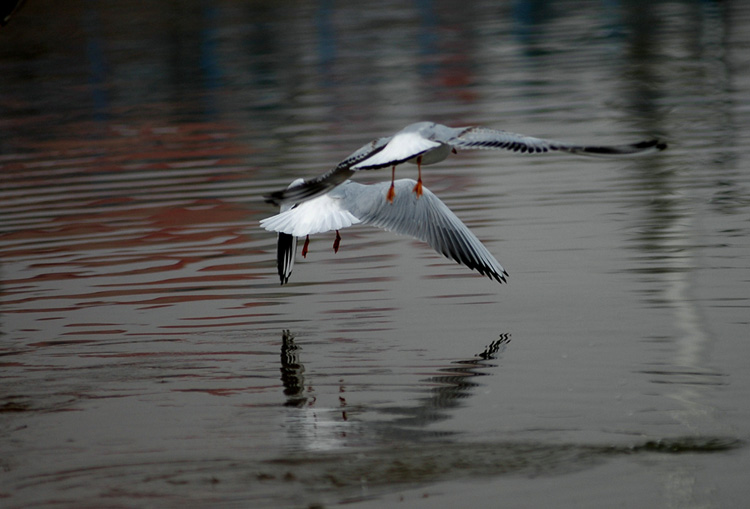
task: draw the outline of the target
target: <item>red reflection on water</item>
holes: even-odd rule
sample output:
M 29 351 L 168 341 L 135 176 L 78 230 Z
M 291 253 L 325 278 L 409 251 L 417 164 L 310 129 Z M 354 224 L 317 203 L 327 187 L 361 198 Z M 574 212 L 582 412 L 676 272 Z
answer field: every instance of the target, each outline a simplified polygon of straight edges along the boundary
M 39 321 L 66 312 L 98 306 L 127 305 L 148 309 L 183 303 L 238 298 L 248 282 L 264 277 L 247 258 L 252 239 L 243 189 L 234 183 L 247 182 L 246 169 L 239 170 L 249 150 L 245 142 L 238 143 L 234 126 L 215 122 L 159 125 L 149 120 L 139 125 L 111 124 L 102 133 L 102 125 L 88 122 L 65 124 L 63 134 L 51 126 L 48 139 L 18 139 L 13 141 L 33 154 L 3 160 L 0 174 L 3 184 L 0 212 L 7 218 L 0 240 L 0 259 L 14 270 L 5 272 L 0 292 L 5 313 L 36 313 Z M 127 331 L 118 324 L 114 327 L 75 334 L 121 334 Z
M 52 347 L 70 345 L 76 345 L 96 343 L 98 342 L 94 340 L 57 340 L 55 341 L 43 341 L 39 342 L 29 343 L 28 346 L 35 347 Z

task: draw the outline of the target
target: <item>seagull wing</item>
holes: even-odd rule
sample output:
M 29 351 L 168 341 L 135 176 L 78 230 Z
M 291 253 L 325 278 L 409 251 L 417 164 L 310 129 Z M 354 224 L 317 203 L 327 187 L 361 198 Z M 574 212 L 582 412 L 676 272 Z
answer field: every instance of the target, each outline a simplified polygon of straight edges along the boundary
M 557 151 L 589 156 L 614 157 L 650 153 L 666 149 L 666 144 L 657 140 L 648 140 L 632 144 L 595 146 L 578 145 L 554 140 L 543 139 L 505 131 L 479 127 L 456 128 L 457 133 L 454 137 L 447 139 L 445 142 L 457 148 L 464 149 L 503 149 L 525 153 L 539 153 Z
M 390 136 L 378 138 L 364 145 L 341 161 L 337 166 L 337 168 L 350 168 L 380 152 L 387 146 L 393 137 Z
M 350 178 L 354 173 L 351 168 L 358 163 L 376 154 L 384 148 L 392 137 L 380 137 L 364 145 L 341 161 L 334 169 L 318 177 L 304 181 L 288 188 L 274 192 L 264 196 L 265 201 L 278 205 L 291 202 L 300 202 L 314 198 L 330 191 Z
M 360 219 L 362 223 L 372 225 L 426 242 L 436 251 L 446 257 L 501 283 L 506 281 L 507 273 L 500 264 L 481 242 L 457 216 L 435 195 L 423 186 L 423 195 L 419 198 L 411 191 L 416 183 L 413 179 L 401 179 L 395 182 L 396 194 L 393 204 L 384 199 L 391 183 L 381 183 L 367 186 L 355 183 L 347 189 L 343 189 L 342 193 L 349 191 L 342 200 L 353 215 Z

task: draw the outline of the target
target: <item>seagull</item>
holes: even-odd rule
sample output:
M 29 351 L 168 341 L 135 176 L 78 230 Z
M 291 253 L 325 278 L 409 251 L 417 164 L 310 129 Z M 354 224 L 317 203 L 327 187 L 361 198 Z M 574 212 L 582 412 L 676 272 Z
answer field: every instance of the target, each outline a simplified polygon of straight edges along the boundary
M 649 153 L 666 149 L 666 144 L 654 139 L 623 145 L 585 146 L 528 136 L 505 131 L 473 126 L 454 128 L 432 122 L 423 121 L 409 125 L 392 136 L 378 138 L 366 144 L 343 160 L 332 170 L 318 177 L 270 194 L 265 197 L 266 201 L 278 205 L 287 202 L 298 203 L 324 194 L 351 177 L 355 171 L 391 167 L 391 186 L 386 195 L 387 201 L 392 202 L 395 195 L 395 166 L 405 162 L 416 164 L 418 168 L 418 179 L 412 191 L 419 197 L 422 193 L 421 166 L 440 162 L 462 149 L 502 149 L 525 153 L 563 152 L 587 156 L 614 157 Z
M 374 226 L 424 241 L 440 254 L 501 283 L 506 282 L 507 272 L 481 242 L 457 216 L 429 189 L 423 186 L 421 199 L 409 191 L 418 183 L 412 179 L 400 179 L 392 183 L 384 182 L 366 185 L 349 180 L 342 183 L 327 193 L 294 205 L 283 204 L 281 213 L 259 221 L 265 230 L 278 232 L 277 253 L 277 267 L 282 285 L 288 282 L 293 268 L 298 237 L 306 237 L 301 255 L 307 256 L 310 235 L 336 230 L 333 251 L 338 252 L 341 238 L 338 230 L 360 223 Z M 384 199 L 392 185 L 398 192 L 390 204 Z M 302 183 L 304 179 L 296 179 L 288 188 L 292 188 Z

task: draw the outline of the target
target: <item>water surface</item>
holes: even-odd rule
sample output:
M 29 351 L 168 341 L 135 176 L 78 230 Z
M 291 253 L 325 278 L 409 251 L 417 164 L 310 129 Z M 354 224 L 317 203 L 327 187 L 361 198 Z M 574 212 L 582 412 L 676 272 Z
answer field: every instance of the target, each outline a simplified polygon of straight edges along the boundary
M 745 501 L 749 409 L 748 278 L 748 109 L 750 9 L 739 3 L 658 2 L 646 11 L 636 2 L 391 3 L 293 2 L 38 2 L 26 4 L 0 32 L 0 312 L 0 497 L 3 507 L 294 507 L 407 503 L 412 507 L 495 506 L 498 499 L 514 507 L 603 507 L 732 507 Z M 424 171 L 425 184 L 453 209 L 510 272 L 509 285 L 498 284 L 441 257 L 417 241 L 366 227 L 347 228 L 338 254 L 332 251 L 333 234 L 314 237 L 307 259 L 299 259 L 288 285 L 280 286 L 275 266 L 275 236 L 258 228 L 258 220 L 276 211 L 260 197 L 298 177 L 318 176 L 365 142 L 424 118 L 451 125 L 483 125 L 567 141 L 603 144 L 662 137 L 671 147 L 660 155 L 620 161 L 466 151 Z M 361 183 L 388 179 L 383 170 L 356 176 Z M 415 168 L 405 164 L 398 175 L 414 178 Z

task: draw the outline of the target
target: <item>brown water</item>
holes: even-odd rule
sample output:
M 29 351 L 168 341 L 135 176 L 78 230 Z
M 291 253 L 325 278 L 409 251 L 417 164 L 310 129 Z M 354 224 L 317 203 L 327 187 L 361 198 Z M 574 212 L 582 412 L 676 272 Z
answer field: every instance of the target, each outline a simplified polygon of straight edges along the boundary
M 36 2 L 28 2 L 0 33 L 0 506 L 4 507 L 250 507 L 381 506 L 402 502 L 403 507 L 737 507 L 746 502 L 750 406 L 748 282 L 750 189 L 747 150 L 750 134 L 750 8 L 741 2 L 623 2 L 248 2 Z M 367 227 L 345 229 L 339 254 L 331 250 L 332 234 L 313 238 L 308 259 L 298 261 L 289 285 L 279 286 L 275 266 L 275 236 L 258 228 L 258 220 L 276 212 L 259 197 L 298 178 L 318 175 L 367 141 L 424 118 L 452 125 L 482 125 L 575 142 L 619 144 L 657 135 L 671 143 L 668 152 L 622 161 L 482 152 L 462 153 L 425 170 L 425 183 L 464 220 L 511 273 L 509 285 L 499 285 L 437 255 L 419 242 Z M 387 179 L 383 170 L 356 176 L 361 183 Z M 413 178 L 415 168 L 406 165 L 398 175 Z

